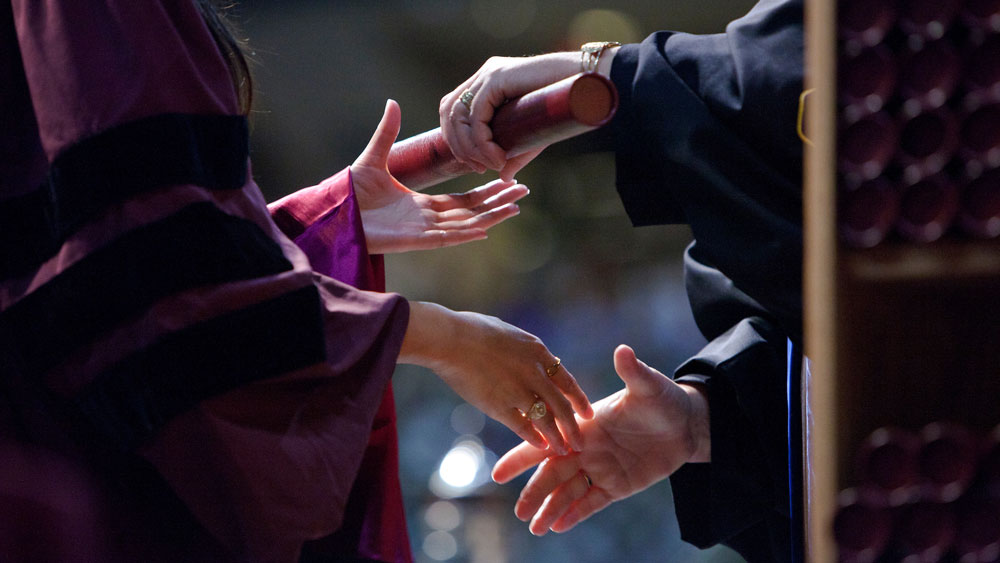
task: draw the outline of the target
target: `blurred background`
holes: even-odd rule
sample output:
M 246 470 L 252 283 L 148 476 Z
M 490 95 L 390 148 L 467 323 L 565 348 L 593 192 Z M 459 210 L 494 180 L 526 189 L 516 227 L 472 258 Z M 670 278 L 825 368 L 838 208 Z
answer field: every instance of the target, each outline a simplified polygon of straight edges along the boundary
M 575 49 L 590 39 L 636 42 L 659 28 L 712 34 L 749 9 L 752 0 L 656 1 L 454 0 L 333 1 L 327 0 L 242 0 L 231 11 L 255 51 L 256 109 L 252 118 L 252 157 L 258 182 L 269 201 L 319 181 L 349 165 L 363 149 L 380 118 L 387 97 L 399 101 L 404 115 L 400 139 L 437 127 L 437 101 L 476 70 L 491 55 L 517 56 Z M 681 255 L 691 235 L 685 226 L 632 228 L 614 189 L 614 165 L 612 155 L 590 151 L 584 139 L 553 146 L 517 176 L 533 190 L 521 203 L 521 215 L 491 230 L 489 239 L 455 248 L 386 257 L 388 287 L 408 297 L 495 315 L 541 337 L 595 401 L 622 387 L 610 359 L 615 345 L 629 343 L 642 360 L 668 374 L 704 343 L 692 320 L 683 287 Z M 502 487 L 492 483 L 488 474 L 496 459 L 519 441 L 513 433 L 468 406 L 429 371 L 403 366 L 394 378 L 399 417 L 401 476 L 413 549 L 417 561 L 589 563 L 663 561 L 737 562 L 742 559 L 723 547 L 702 552 L 680 541 L 667 482 L 610 507 L 567 533 L 535 537 L 512 515 L 515 500 L 528 475 Z M 496 178 L 490 173 L 453 180 L 428 191 L 462 191 Z

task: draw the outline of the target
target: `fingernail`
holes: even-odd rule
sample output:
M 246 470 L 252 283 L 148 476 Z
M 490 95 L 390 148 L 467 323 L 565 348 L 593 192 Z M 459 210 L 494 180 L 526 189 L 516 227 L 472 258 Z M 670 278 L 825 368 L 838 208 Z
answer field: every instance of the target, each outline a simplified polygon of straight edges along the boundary
M 523 522 L 527 522 L 529 520 L 529 516 L 522 516 L 520 513 L 520 503 L 518 503 L 515 507 L 515 515 L 519 520 Z

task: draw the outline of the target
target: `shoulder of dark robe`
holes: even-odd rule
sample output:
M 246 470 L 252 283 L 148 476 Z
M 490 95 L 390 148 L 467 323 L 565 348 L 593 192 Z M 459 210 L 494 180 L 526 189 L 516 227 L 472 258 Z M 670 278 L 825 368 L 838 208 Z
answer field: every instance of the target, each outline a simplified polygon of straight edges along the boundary
M 802 151 L 796 128 L 803 73 L 802 0 L 759 2 L 747 15 L 730 23 L 723 34 L 697 35 L 664 31 L 654 33 L 641 43 L 623 46 L 614 60 L 611 76 L 619 91 L 621 104 L 613 122 L 598 135 L 616 151 L 617 187 L 626 210 L 636 226 L 673 223 L 689 223 L 697 244 L 697 261 L 720 271 L 739 289 L 773 314 L 793 338 L 801 333 L 802 203 Z
M 705 385 L 711 407 L 712 463 L 687 465 L 670 478 L 683 539 L 701 547 L 724 543 L 751 561 L 786 561 L 790 556 L 787 446 L 786 363 L 787 338 L 801 338 L 802 200 L 801 142 L 795 129 L 802 86 L 802 2 L 764 0 L 718 35 L 693 35 L 662 30 L 639 44 L 623 46 L 614 60 L 612 75 L 622 102 L 614 121 L 597 136 L 616 151 L 617 188 L 634 225 L 689 223 L 695 240 L 685 255 L 685 273 L 693 314 L 709 345 L 675 372 L 678 381 Z

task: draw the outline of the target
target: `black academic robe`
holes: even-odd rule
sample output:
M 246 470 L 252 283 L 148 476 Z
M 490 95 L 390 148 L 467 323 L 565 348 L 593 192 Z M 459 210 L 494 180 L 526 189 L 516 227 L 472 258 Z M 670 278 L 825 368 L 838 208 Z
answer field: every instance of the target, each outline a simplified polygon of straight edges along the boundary
M 622 100 L 614 121 L 601 133 L 616 151 L 617 186 L 626 210 L 635 225 L 689 223 L 695 240 L 685 254 L 686 283 L 695 320 L 710 344 L 674 372 L 678 381 L 696 381 L 707 386 L 711 412 L 712 462 L 686 465 L 670 478 L 683 539 L 703 548 L 720 542 L 736 549 L 749 561 L 773 562 L 790 560 L 788 413 L 786 390 L 787 343 L 801 341 L 802 199 L 802 148 L 795 129 L 803 73 L 802 0 L 764 0 L 718 35 L 694 35 L 664 31 L 653 34 L 640 44 L 622 46 L 614 61 L 611 75 Z

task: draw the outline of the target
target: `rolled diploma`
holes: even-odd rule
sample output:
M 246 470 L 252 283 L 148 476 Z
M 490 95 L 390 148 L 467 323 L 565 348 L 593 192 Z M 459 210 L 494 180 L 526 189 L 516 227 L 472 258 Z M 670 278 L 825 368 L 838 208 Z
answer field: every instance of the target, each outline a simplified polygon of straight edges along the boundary
M 509 158 L 597 129 L 611 120 L 617 108 L 618 100 L 617 90 L 611 81 L 598 73 L 581 73 L 567 78 L 508 101 L 498 108 L 490 124 L 495 142 L 506 151 Z M 388 167 L 391 174 L 410 189 L 419 190 L 474 171 L 469 167 L 455 159 L 439 127 L 395 143 L 390 151 Z

